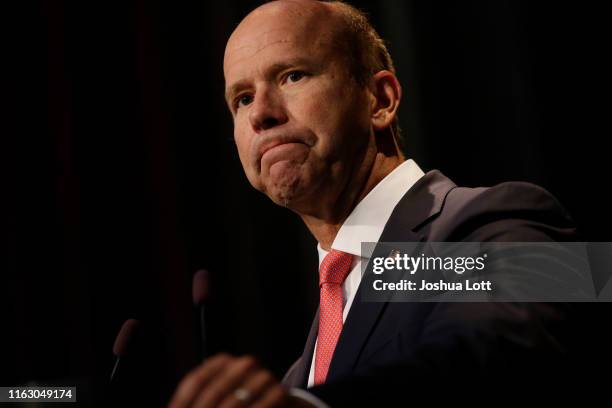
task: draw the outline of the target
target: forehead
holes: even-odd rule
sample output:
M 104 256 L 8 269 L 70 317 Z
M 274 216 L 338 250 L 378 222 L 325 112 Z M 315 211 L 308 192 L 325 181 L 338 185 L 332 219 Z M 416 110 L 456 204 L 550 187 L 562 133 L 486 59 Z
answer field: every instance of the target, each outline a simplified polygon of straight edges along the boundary
M 226 83 L 246 70 L 258 69 L 267 64 L 279 63 L 281 59 L 312 58 L 323 57 L 333 51 L 335 34 L 330 27 L 330 22 L 334 18 L 328 10 L 313 10 L 302 7 L 275 7 L 256 11 L 243 20 L 231 36 L 226 47 L 224 61 Z

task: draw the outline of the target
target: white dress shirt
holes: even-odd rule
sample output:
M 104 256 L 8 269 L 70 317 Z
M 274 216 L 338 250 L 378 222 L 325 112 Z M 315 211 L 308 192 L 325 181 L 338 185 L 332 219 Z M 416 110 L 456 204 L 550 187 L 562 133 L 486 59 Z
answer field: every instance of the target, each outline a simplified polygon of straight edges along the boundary
M 378 242 L 387 222 L 396 206 L 405 194 L 424 174 L 414 160 L 407 160 L 397 167 L 372 189 L 357 205 L 342 225 L 331 246 L 332 249 L 352 254 L 353 258 L 352 268 L 342 286 L 343 292 L 343 323 L 348 314 L 361 280 L 361 262 L 368 262 L 368 257 L 362 257 L 361 250 L 361 242 Z M 314 373 L 316 349 L 317 345 L 315 345 L 307 386 L 310 387 L 314 385 Z M 319 268 L 328 252 L 318 245 Z

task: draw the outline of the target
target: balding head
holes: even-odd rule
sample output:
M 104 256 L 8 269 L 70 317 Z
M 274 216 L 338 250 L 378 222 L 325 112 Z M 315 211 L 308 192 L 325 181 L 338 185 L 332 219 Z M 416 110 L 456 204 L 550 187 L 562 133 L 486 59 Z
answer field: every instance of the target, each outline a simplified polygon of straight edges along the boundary
M 273 45 L 276 41 L 293 42 L 314 47 L 338 45 L 336 38 L 336 30 L 330 28 L 338 25 L 339 17 L 334 11 L 330 4 L 312 0 L 280 0 L 267 3 L 254 10 L 245 17 L 231 35 L 227 43 L 224 60 L 224 70 L 227 77 L 228 67 L 240 62 L 240 58 L 248 58 L 261 51 L 263 47 Z M 273 37 L 274 41 L 266 41 Z

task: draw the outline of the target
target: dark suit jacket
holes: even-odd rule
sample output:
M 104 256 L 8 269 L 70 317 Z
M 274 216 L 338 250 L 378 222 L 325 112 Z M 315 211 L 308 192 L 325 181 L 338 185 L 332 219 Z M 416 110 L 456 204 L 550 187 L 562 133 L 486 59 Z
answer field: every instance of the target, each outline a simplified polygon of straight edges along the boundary
M 459 380 L 468 377 L 485 381 L 493 376 L 511 376 L 518 372 L 533 375 L 560 365 L 567 352 L 563 337 L 566 320 L 571 312 L 566 304 L 516 303 L 388 303 L 362 302 L 359 289 L 345 323 L 330 366 L 326 383 L 308 390 L 332 406 L 373 406 L 393 402 L 398 394 L 417 387 L 447 378 L 457 386 Z M 551 241 L 576 241 L 575 229 L 569 215 L 552 195 L 538 186 L 522 182 L 507 182 L 488 188 L 460 188 L 440 172 L 435 170 L 427 173 L 408 191 L 395 208 L 380 238 L 381 242 L 499 241 L 518 242 Z M 305 388 L 318 329 L 318 311 L 309 334 L 303 354 L 289 370 L 283 381 L 287 386 Z M 441 381 L 440 386 L 449 386 Z

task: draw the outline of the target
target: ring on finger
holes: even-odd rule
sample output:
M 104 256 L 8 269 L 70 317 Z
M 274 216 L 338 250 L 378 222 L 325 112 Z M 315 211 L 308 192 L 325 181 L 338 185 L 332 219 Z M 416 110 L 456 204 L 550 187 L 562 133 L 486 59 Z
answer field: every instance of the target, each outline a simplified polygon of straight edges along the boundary
M 251 392 L 244 388 L 237 388 L 234 392 L 233 394 L 236 399 L 244 403 L 247 403 L 251 398 Z

